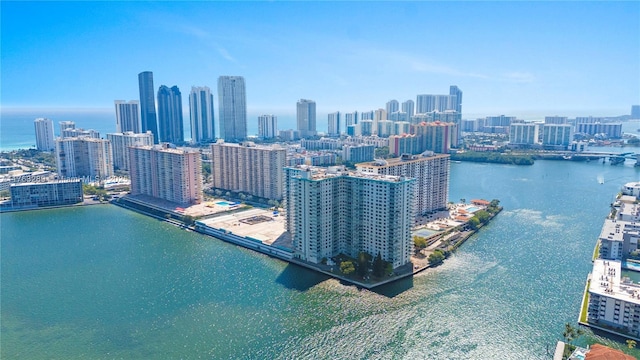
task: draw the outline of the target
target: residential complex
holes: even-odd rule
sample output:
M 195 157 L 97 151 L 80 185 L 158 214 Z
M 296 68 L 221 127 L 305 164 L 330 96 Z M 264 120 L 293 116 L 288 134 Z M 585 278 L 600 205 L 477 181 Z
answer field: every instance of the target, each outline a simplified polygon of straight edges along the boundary
M 340 112 L 336 112 L 328 114 L 328 135 L 331 136 L 337 136 L 341 135 L 344 131 L 341 127 L 342 123 L 341 120 L 341 116 Z
M 74 137 L 70 138 L 60 138 L 56 140 L 56 162 L 58 175 L 64 178 L 75 177 L 86 177 L 93 181 L 98 181 L 113 176 L 113 171 L 114 167 L 112 146 L 110 140 L 88 137 Z
M 210 92 L 210 88 L 206 87 L 197 87 L 193 86 L 189 96 L 189 106 L 191 126 L 191 143 L 206 143 L 215 141 L 214 104 L 213 96 Z
M 115 170 L 130 170 L 130 160 L 128 147 L 135 146 L 149 146 L 154 144 L 152 131 L 148 131 L 144 134 L 140 133 L 127 132 L 121 133 L 115 133 L 107 134 L 107 138 L 111 143 L 113 154 L 113 162 Z
M 285 186 L 286 228 L 292 238 L 294 249 L 294 257 L 313 263 L 320 263 L 341 253 L 356 258 L 360 252 L 365 252 L 375 257 L 380 254 L 382 258 L 396 268 L 409 263 L 413 247 L 410 230 L 413 225 L 415 180 L 405 177 L 348 172 L 342 167 L 320 168 L 299 166 L 285 169 Z
M 177 86 L 169 87 L 162 85 L 158 91 L 158 111 L 159 137 L 159 142 L 167 142 L 175 144 L 182 144 L 184 141 L 182 102 L 181 92 Z
M 218 79 L 219 121 L 221 136 L 225 141 L 243 141 L 247 136 L 247 115 L 246 96 L 245 81 L 243 77 L 239 76 L 220 76 Z
M 512 123 L 510 126 L 509 136 L 509 140 L 510 144 L 517 145 L 533 145 L 538 143 L 539 133 L 539 125 L 534 123 Z
M 55 149 L 54 135 L 53 124 L 52 120 L 45 118 L 38 118 L 34 121 L 36 140 L 36 148 L 41 151 L 51 151 Z
M 216 143 L 211 145 L 212 155 L 212 166 L 213 188 L 241 192 L 258 197 L 276 200 L 282 199 L 283 185 L 283 169 L 286 159 L 286 150 L 278 145 L 272 146 L 258 146 L 251 142 L 245 142 L 240 144 L 228 143 L 220 140 Z
M 131 195 L 145 195 L 185 205 L 201 203 L 203 197 L 202 190 L 202 181 L 201 158 L 200 154 L 197 150 L 184 148 L 179 149 L 165 143 L 160 145 L 148 146 L 129 147 L 130 165 Z
M 145 71 L 138 74 L 140 101 L 141 123 L 141 131 L 144 132 L 151 131 L 153 134 L 155 144 L 159 142 L 158 131 L 155 102 L 155 94 L 153 82 L 153 73 L 149 71 Z
M 387 175 L 400 176 L 416 179 L 416 214 L 423 215 L 438 210 L 445 209 L 448 201 L 448 196 L 450 172 L 450 166 L 449 161 L 451 157 L 447 154 L 435 154 L 430 151 L 420 155 L 402 155 L 401 157 L 384 160 L 378 160 L 371 162 L 355 164 L 358 171 L 364 173 L 380 175 Z
M 544 146 L 551 147 L 555 147 L 565 149 L 569 146 L 572 140 L 572 126 L 568 124 L 543 124 L 542 137 L 543 135 L 542 144 Z
M 139 115 L 139 101 L 134 101 L 114 100 L 116 116 L 116 132 L 118 133 L 129 132 L 140 133 L 141 129 Z
M 13 207 L 40 207 L 66 205 L 78 203 L 83 201 L 82 179 L 64 179 L 59 181 L 39 183 L 39 182 L 11 184 L 10 188 L 11 198 L 11 203 Z

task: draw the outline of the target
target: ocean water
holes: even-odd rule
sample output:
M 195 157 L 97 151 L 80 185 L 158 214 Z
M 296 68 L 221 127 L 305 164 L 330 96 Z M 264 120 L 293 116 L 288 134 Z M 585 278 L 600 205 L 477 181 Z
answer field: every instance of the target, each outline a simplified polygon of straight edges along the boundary
M 50 359 L 178 359 L 545 359 L 561 337 L 566 321 L 575 324 L 595 242 L 610 204 L 623 182 L 639 180 L 640 170 L 630 165 L 613 167 L 608 164 L 540 161 L 531 166 L 461 163 L 451 164 L 450 199 L 499 198 L 506 209 L 489 224 L 471 238 L 442 266 L 373 291 L 362 290 L 293 265 L 166 224 L 111 205 L 105 205 L 1 214 L 1 358 Z M 589 334 L 578 342 L 584 345 L 598 341 L 620 348 L 626 345 Z

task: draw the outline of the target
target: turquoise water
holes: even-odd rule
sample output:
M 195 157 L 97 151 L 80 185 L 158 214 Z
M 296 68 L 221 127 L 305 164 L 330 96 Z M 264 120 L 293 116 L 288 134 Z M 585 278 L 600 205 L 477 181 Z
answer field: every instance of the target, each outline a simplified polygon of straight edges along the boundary
M 466 208 L 467 211 L 471 213 L 473 213 L 479 210 L 479 208 L 475 207 L 470 207 Z
M 566 322 L 576 322 L 593 248 L 611 201 L 622 183 L 639 179 L 640 169 L 591 163 L 539 161 L 528 167 L 464 163 L 452 164 L 450 199 L 471 198 L 499 199 L 506 209 L 441 266 L 372 292 L 345 285 L 316 273 L 109 205 L 1 214 L 1 359 L 327 359 L 545 359 L 561 337 Z M 596 338 L 590 335 L 578 343 L 593 342 Z M 625 343 L 605 342 L 623 349 Z M 598 175 L 607 180 L 599 185 Z
M 216 202 L 215 204 L 223 206 L 227 206 L 231 205 L 231 203 L 224 201 L 218 201 L 220 202 Z

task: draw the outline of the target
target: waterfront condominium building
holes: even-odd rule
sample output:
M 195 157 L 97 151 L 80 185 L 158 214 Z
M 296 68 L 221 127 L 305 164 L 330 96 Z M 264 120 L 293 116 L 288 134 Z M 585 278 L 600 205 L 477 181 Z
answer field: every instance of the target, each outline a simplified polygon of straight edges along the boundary
M 247 136 L 247 127 L 246 98 L 245 81 L 243 77 L 239 76 L 220 76 L 218 80 L 219 120 L 221 136 L 225 141 L 236 142 L 244 140 Z
M 158 131 L 155 102 L 155 94 L 153 80 L 153 73 L 149 71 L 138 73 L 140 101 L 141 123 L 141 132 L 151 131 L 153 134 L 155 144 L 159 141 Z
M 189 96 L 189 106 L 191 126 L 191 139 L 192 143 L 207 143 L 215 141 L 214 103 L 213 96 L 210 92 L 210 88 L 205 86 L 203 87 L 197 87 L 193 86 Z
M 406 154 L 396 158 L 356 164 L 357 170 L 363 173 L 383 175 L 387 175 L 402 176 L 416 179 L 416 210 L 418 215 L 424 215 L 437 210 L 445 209 L 447 205 L 450 174 L 450 164 L 449 166 L 450 155 L 446 154 L 435 154 L 430 152 L 419 155 L 410 155 Z
M 386 114 L 388 114 L 388 115 L 392 113 L 397 112 L 400 110 L 399 103 L 397 100 L 391 100 L 386 103 Z
M 284 200 L 286 211 L 286 230 L 291 234 L 294 250 L 294 257 L 313 263 L 319 263 L 336 255 L 343 254 L 356 258 L 360 252 L 365 252 L 374 257 L 380 254 L 382 259 L 392 264 L 394 269 L 409 263 L 413 247 L 411 232 L 414 216 L 414 198 L 415 180 L 405 177 L 347 172 L 344 167 L 317 168 L 302 165 L 294 168 L 285 168 L 285 189 Z
M 107 139 L 112 143 L 114 170 L 124 170 L 128 171 L 130 168 L 130 160 L 128 147 L 135 146 L 149 146 L 154 144 L 153 135 L 149 130 L 145 133 L 136 133 L 132 132 L 116 133 L 107 134 Z
M 61 131 L 60 137 L 63 138 L 89 137 L 99 139 L 101 134 L 96 130 L 90 129 L 74 128 L 68 127 Z
M 110 140 L 87 137 L 73 137 L 71 138 L 58 138 L 55 143 L 56 145 L 56 156 L 57 172 L 59 176 L 63 178 L 76 177 L 84 177 L 89 179 L 89 181 L 99 181 L 113 176 L 113 154 Z
M 416 125 L 412 125 L 412 133 L 416 134 L 417 140 L 415 152 L 417 153 L 421 153 L 428 150 L 438 153 L 449 153 L 450 149 L 458 147 L 458 126 L 454 123 L 434 121 L 436 122 L 423 122 Z
M 55 149 L 54 134 L 53 123 L 51 119 L 45 118 L 38 118 L 34 120 L 36 140 L 36 144 L 37 150 L 44 151 L 51 151 Z
M 202 190 L 201 154 L 196 149 L 174 148 L 169 144 L 165 143 L 160 145 L 148 146 L 129 147 L 131 190 L 131 195 L 145 195 L 185 205 L 201 203 L 203 197 Z
M 83 196 L 82 179 L 66 179 L 42 183 L 38 182 L 30 183 L 25 183 L 11 184 L 10 189 L 12 206 L 17 207 L 46 206 L 53 206 L 75 204 L 83 201 Z
M 70 129 L 75 129 L 75 122 L 71 121 L 61 121 L 60 123 L 59 121 L 60 133 L 60 135 L 61 137 L 65 130 Z
M 286 150 L 278 145 L 270 146 L 257 146 L 251 142 L 245 142 L 240 144 L 228 143 L 220 140 L 216 143 L 211 145 L 212 153 L 212 162 L 213 188 L 247 193 L 254 196 L 275 200 L 282 200 L 283 182 L 283 169 L 286 159 Z
M 568 124 L 543 124 L 543 135 L 542 146 L 548 146 L 561 147 L 566 149 L 571 142 L 572 138 L 572 126 Z
M 328 113 L 328 135 L 331 136 L 338 136 L 343 132 L 341 128 L 341 116 L 340 112 L 336 112 L 332 113 Z
M 184 143 L 184 134 L 181 92 L 177 86 L 169 87 L 162 85 L 158 91 L 158 117 L 160 142 L 167 142 L 175 144 L 180 144 Z
M 509 136 L 509 140 L 510 144 L 515 145 L 533 145 L 538 143 L 539 131 L 539 125 L 532 123 L 512 123 L 510 126 Z
M 315 101 L 311 100 L 304 99 L 300 99 L 297 103 L 297 129 L 302 137 L 316 136 L 316 105 Z
M 345 113 L 344 116 L 344 127 L 345 131 L 348 126 L 355 125 L 358 123 L 358 113 L 359 112 L 355 111 L 351 113 Z
M 276 137 L 278 133 L 277 126 L 277 117 L 274 115 L 265 115 L 258 116 L 258 137 L 262 139 L 270 139 Z
M 140 133 L 141 128 L 140 124 L 139 115 L 139 101 L 134 101 L 114 100 L 116 116 L 116 133 L 129 132 Z
M 590 278 L 588 292 L 588 298 L 587 319 L 590 324 L 612 328 L 617 331 L 624 332 L 635 338 L 640 337 L 640 284 L 633 282 L 628 278 L 621 275 L 622 270 L 621 261 L 615 260 L 595 259 Z

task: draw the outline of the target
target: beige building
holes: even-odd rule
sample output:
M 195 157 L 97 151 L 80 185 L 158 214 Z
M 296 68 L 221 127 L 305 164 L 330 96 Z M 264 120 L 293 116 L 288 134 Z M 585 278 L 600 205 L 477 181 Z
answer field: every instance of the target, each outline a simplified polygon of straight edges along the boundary
M 282 199 L 283 185 L 283 168 L 286 163 L 286 150 L 278 146 L 257 146 L 251 142 L 244 142 L 240 144 L 219 142 L 211 145 L 212 153 L 212 165 L 213 187 L 220 189 L 247 193 L 254 196 L 276 200 Z
M 87 137 L 74 137 L 72 138 L 58 138 L 56 141 L 56 159 L 58 175 L 64 178 L 75 177 L 85 177 L 88 182 L 99 181 L 113 176 L 113 154 L 110 140 Z
M 416 179 L 416 209 L 418 215 L 423 215 L 436 210 L 444 209 L 447 205 L 450 173 L 450 165 L 449 163 L 450 155 L 446 154 L 435 154 L 430 151 L 420 155 L 402 155 L 401 157 L 384 160 L 378 160 L 371 162 L 356 164 L 356 168 L 361 172 L 371 174 L 402 176 Z
M 196 149 L 172 148 L 167 144 L 162 145 L 129 147 L 131 188 L 131 195 L 146 195 L 181 204 L 196 204 L 201 202 L 203 197 L 202 190 L 202 173 L 200 153 Z

